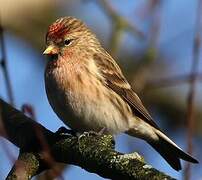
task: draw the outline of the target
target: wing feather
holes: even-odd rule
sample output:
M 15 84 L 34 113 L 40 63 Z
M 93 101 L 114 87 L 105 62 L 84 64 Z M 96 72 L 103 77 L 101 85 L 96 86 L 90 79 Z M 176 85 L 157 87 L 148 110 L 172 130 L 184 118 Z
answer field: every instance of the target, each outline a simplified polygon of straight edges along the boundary
M 102 54 L 94 54 L 94 59 L 101 73 L 105 79 L 106 84 L 108 88 L 112 89 L 115 92 L 123 99 L 128 103 L 132 110 L 135 116 L 136 116 L 144 120 L 152 126 L 158 129 L 160 129 L 159 128 L 150 115 L 144 106 L 139 98 L 133 90 L 128 82 L 123 75 L 120 68 L 114 60 L 107 52 L 103 52 Z

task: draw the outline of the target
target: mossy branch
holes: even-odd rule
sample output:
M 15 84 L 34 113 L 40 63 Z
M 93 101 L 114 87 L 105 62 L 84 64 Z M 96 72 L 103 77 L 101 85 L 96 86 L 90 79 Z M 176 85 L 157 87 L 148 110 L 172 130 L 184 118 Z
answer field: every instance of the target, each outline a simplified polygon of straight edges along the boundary
M 90 172 L 95 173 L 105 178 L 116 179 L 172 179 L 172 178 L 146 164 L 141 156 L 136 153 L 128 154 L 123 154 L 114 150 L 114 141 L 112 135 L 98 135 L 94 133 L 85 133 L 79 137 L 68 135 L 60 135 L 57 133 L 53 133 L 38 123 L 27 117 L 22 113 L 0 99 L 1 120 L 7 133 L 1 134 L 14 144 L 20 148 L 20 154 L 18 159 L 14 165 L 7 178 L 8 179 L 18 179 L 22 177 L 25 179 L 29 179 L 43 171 L 51 167 L 51 163 L 48 163 L 47 156 L 41 141 L 42 135 L 45 140 L 49 148 L 49 151 L 54 160 L 54 161 L 76 165 L 81 167 Z

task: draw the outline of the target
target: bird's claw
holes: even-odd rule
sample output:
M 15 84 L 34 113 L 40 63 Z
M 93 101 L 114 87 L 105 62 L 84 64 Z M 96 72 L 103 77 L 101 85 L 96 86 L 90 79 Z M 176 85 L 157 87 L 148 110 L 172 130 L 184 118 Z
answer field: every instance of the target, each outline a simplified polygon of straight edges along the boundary
M 90 137 L 92 135 L 93 136 L 97 136 L 98 134 L 98 133 L 93 131 L 89 131 L 87 132 L 83 132 L 83 133 L 79 135 L 79 139 L 85 136 L 88 137 Z
M 86 136 L 84 137 L 97 136 L 101 136 L 107 132 L 107 128 L 102 128 L 99 132 L 91 131 L 84 132 L 78 136 L 78 140 L 79 140 L 83 137 Z
M 55 133 L 56 135 L 61 136 L 65 136 L 69 135 L 76 136 L 76 132 L 70 129 L 68 129 L 62 126 L 62 127 L 59 128 Z
M 102 128 L 98 133 L 99 136 L 100 134 L 100 136 L 104 134 L 108 134 L 106 133 L 108 132 L 106 127 Z

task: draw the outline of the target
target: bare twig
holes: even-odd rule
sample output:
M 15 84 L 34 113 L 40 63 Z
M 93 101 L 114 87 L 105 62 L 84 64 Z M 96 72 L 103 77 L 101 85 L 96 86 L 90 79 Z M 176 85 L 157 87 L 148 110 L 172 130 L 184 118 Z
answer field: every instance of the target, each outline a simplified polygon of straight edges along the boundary
M 193 73 L 195 74 L 185 75 L 181 75 L 173 77 L 168 78 L 164 78 L 156 80 L 152 80 L 147 83 L 147 88 L 146 86 L 145 90 L 150 89 L 160 88 L 165 87 L 177 86 L 182 85 L 188 83 L 190 83 L 192 80 L 194 75 L 195 79 L 196 77 L 197 82 L 202 82 L 202 74 L 197 74 Z
M 7 143 L 4 141 L 0 141 L 1 145 L 3 148 L 3 149 L 11 163 L 14 163 L 15 161 L 15 157 L 11 151 L 10 150 Z M 8 138 L 8 135 L 5 128 L 2 117 L 2 110 L 0 105 L 0 136 L 2 136 L 6 138 Z
M 2 59 L 0 61 L 1 67 L 2 67 L 5 79 L 5 81 L 7 89 L 9 101 L 13 106 L 14 104 L 14 99 L 11 83 L 8 70 L 7 65 L 7 61 L 6 52 L 4 39 L 3 32 L 3 28 L 1 24 L 1 21 L 0 23 L 0 43 L 2 55 Z
M 11 163 L 15 162 L 15 158 L 13 154 L 10 150 L 7 143 L 5 141 L 1 141 L 1 145 L 2 145 L 4 151 L 9 159 Z M 0 107 L 0 136 L 7 137 L 8 137 L 7 132 L 6 132 L 2 118 L 1 105 Z
M 104 11 L 112 21 L 113 26 L 111 35 L 110 46 L 110 50 L 112 55 L 114 56 L 117 54 L 119 45 L 120 45 L 121 38 L 123 34 L 126 30 L 134 34 L 134 36 L 136 36 L 140 38 L 144 38 L 145 37 L 143 33 L 135 26 L 133 25 L 129 22 L 122 16 L 117 13 L 108 1 L 104 0 L 98 0 L 99 4 Z
M 48 144 L 40 128 L 37 127 L 39 126 L 35 126 L 36 135 L 40 144 L 42 148 L 42 152 L 44 157 L 44 162 L 45 160 L 49 167 L 51 167 L 52 171 L 51 170 L 52 179 L 58 177 L 59 175 L 60 179 L 64 179 L 61 174 L 61 173 L 64 168 L 60 170 L 59 171 L 56 165 L 55 165 L 56 163 L 54 159 L 51 154 L 49 145 Z M 23 113 L 28 114 L 32 119 L 36 121 L 37 120 L 36 117 L 34 108 L 29 104 L 23 104 L 22 108 L 21 108 Z M 17 167 L 17 164 L 16 165 Z
M 150 17 L 152 13 L 152 24 L 150 30 L 150 47 L 157 48 L 160 32 L 160 23 L 161 25 L 160 20 L 161 20 L 160 18 L 160 14 L 161 0 L 150 0 L 152 1 L 148 1 L 149 5 L 148 7 L 148 11 L 150 11 Z
M 51 168 L 55 162 L 50 153 L 50 149 L 48 144 L 45 139 L 43 134 L 42 133 L 40 128 L 37 127 L 39 126 L 35 126 L 36 135 L 38 139 L 38 141 L 39 141 L 42 148 L 42 152 L 44 153 L 45 161 L 47 161 L 47 165 L 48 163 Z M 36 117 L 34 109 L 31 105 L 27 104 L 24 104 L 21 109 L 22 109 L 22 112 L 29 115 L 30 117 L 36 121 Z
M 36 117 L 35 111 L 32 105 L 28 104 L 23 104 L 21 108 L 21 109 L 23 113 L 28 115 L 28 116 L 34 120 L 37 120 Z
M 158 48 L 160 31 L 161 19 L 160 20 L 161 10 L 161 1 L 157 0 L 154 0 L 150 1 L 152 2 L 148 1 L 149 6 L 147 10 L 151 18 L 151 26 L 149 29 L 149 37 L 148 48 L 145 54 L 144 58 L 142 58 L 141 63 L 138 64 L 138 68 L 134 71 L 135 73 L 132 80 L 132 84 L 136 84 L 136 91 L 140 91 L 146 86 L 150 76 L 151 76 L 151 67 L 157 59 L 158 57 Z M 152 5 L 152 9 L 151 7 Z
M 99 0 L 99 2 L 104 11 L 108 14 L 109 18 L 115 21 L 119 21 L 122 22 L 123 26 L 131 32 L 135 34 L 133 35 L 140 37 L 140 38 L 144 38 L 144 36 L 143 32 L 140 31 L 137 27 L 133 25 L 120 15 L 118 14 L 110 4 L 109 1 L 103 0 Z
M 201 16 L 202 0 L 198 0 L 197 12 L 196 16 L 195 29 L 194 41 L 193 48 L 193 57 L 192 61 L 191 74 L 193 74 L 193 76 L 191 76 L 190 87 L 188 94 L 187 101 L 187 135 L 188 147 L 188 151 L 191 155 L 193 152 L 193 146 L 192 141 L 194 132 L 195 120 L 195 108 L 194 104 L 196 96 L 196 86 L 197 74 L 197 70 L 199 62 L 200 54 L 200 47 L 201 41 L 200 36 L 201 26 L 200 28 L 201 22 Z M 191 168 L 189 162 L 186 166 L 185 173 L 185 179 L 188 180 L 190 179 L 191 175 Z
M 12 89 L 11 83 L 7 66 L 7 61 L 5 45 L 4 39 L 3 28 L 1 24 L 1 16 L 0 18 L 0 44 L 1 50 L 0 48 L 1 54 L 2 56 L 0 60 L 0 64 L 2 68 L 5 79 L 6 87 L 9 101 L 13 106 L 14 104 L 14 99 Z M 1 141 L 2 146 L 9 159 L 11 162 L 12 164 L 15 160 L 15 158 L 14 156 L 10 150 L 7 143 L 3 141 Z M 4 127 L 4 125 L 1 116 L 1 108 L 0 110 L 0 134 L 1 134 L 6 137 L 7 137 L 7 133 Z

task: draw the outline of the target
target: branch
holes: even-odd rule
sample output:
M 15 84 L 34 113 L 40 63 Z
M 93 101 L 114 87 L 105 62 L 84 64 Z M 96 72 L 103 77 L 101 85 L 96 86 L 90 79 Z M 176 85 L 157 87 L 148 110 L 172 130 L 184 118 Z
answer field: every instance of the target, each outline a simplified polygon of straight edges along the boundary
M 142 32 L 135 26 L 130 23 L 117 12 L 115 10 L 108 1 L 104 0 L 100 0 L 98 1 L 104 11 L 109 17 L 111 19 L 116 23 L 120 24 L 121 27 L 126 29 L 133 33 L 134 33 L 134 35 L 139 37 L 140 38 L 144 38 L 144 36 L 143 32 Z
M 131 32 L 135 37 L 140 37 L 138 38 L 144 39 L 145 37 L 142 31 L 141 31 L 134 25 L 130 23 L 127 19 L 120 15 L 119 14 L 111 5 L 108 1 L 104 0 L 102 0 L 97 1 L 97 2 L 100 7 L 106 14 L 112 22 L 113 27 L 112 28 L 111 37 L 109 43 L 110 41 L 110 48 L 109 46 L 112 55 L 115 57 L 119 48 L 122 36 L 125 31 Z
M 193 75 L 189 84 L 190 85 L 189 90 L 187 97 L 187 120 L 187 137 L 188 149 L 188 153 L 191 154 L 193 153 L 193 141 L 195 122 L 196 122 L 195 115 L 195 108 L 196 92 L 197 72 L 200 60 L 200 54 L 201 40 L 200 36 L 201 28 L 201 21 L 202 15 L 201 17 L 202 0 L 198 0 L 198 4 L 196 14 L 195 30 L 193 46 L 193 56 L 192 61 L 191 74 L 193 74 Z M 189 180 L 191 177 L 191 168 L 189 164 L 186 164 L 185 179 L 185 180 Z
M 157 79 L 159 80 L 152 80 L 149 82 L 148 83 L 145 89 L 145 90 L 149 89 L 147 90 L 158 88 L 167 87 L 183 85 L 187 83 L 191 83 L 193 78 L 196 78 L 197 83 L 198 82 L 202 82 L 202 74 L 198 73 L 194 73 L 196 72 L 193 73 L 189 75 L 180 75 L 172 77 Z
M 5 79 L 6 87 L 8 95 L 9 100 L 12 105 L 14 105 L 14 98 L 12 88 L 11 82 L 8 69 L 7 66 L 7 61 L 6 50 L 5 46 L 4 33 L 3 28 L 1 24 L 1 21 L 0 22 L 0 47 L 1 47 L 0 51 L 2 55 L 2 59 L 0 59 L 0 64 L 2 68 Z M 1 20 L 1 16 L 0 19 Z
M 22 113 L 0 99 L 1 119 L 7 133 L 2 135 L 7 139 L 20 148 L 20 154 L 18 159 L 8 176 L 7 179 L 18 179 L 23 176 L 23 179 L 28 179 L 51 167 L 45 160 L 47 155 L 42 150 L 40 143 L 39 137 L 36 133 L 36 127 L 38 132 L 39 130 L 46 140 L 48 145 L 49 145 L 51 154 L 55 161 L 79 166 L 90 172 L 95 173 L 105 178 L 116 179 L 172 179 L 172 178 L 146 164 L 142 158 L 137 153 L 125 154 L 120 153 L 114 150 L 114 143 L 112 135 L 97 135 L 94 133 L 85 133 L 79 137 L 68 135 L 59 135 L 50 131 L 38 123 L 27 117 Z
M 37 157 L 34 153 L 20 153 L 18 159 L 13 167 L 9 173 L 6 179 L 7 180 L 22 179 L 24 180 L 31 179 L 32 176 L 37 173 L 40 163 L 38 158 Z

